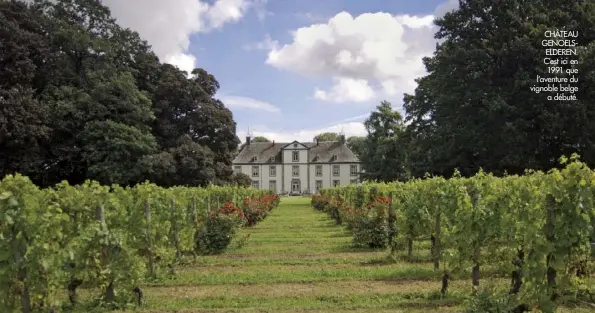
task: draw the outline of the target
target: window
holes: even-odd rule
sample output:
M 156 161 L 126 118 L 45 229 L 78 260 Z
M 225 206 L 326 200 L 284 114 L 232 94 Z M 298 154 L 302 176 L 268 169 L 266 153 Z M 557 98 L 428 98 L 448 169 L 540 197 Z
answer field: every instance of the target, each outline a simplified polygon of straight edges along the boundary
M 299 162 L 299 151 L 293 151 L 292 156 L 293 163 L 294 162 Z
M 293 166 L 292 169 L 292 176 L 296 177 L 299 176 L 299 166 Z
M 340 186 L 340 181 L 338 180 L 333 180 L 333 187 L 337 187 Z
M 236 166 L 235 165 L 234 170 L 236 173 L 240 173 L 242 172 L 241 167 L 242 166 Z
M 340 165 L 333 165 L 333 176 L 340 176 Z
M 272 155 L 274 156 L 271 156 L 270 160 L 271 158 L 271 162 L 276 162 L 276 156 Z
M 269 189 L 276 192 L 277 188 L 276 187 L 276 180 L 270 180 L 269 183 Z
M 315 175 L 318 176 L 322 176 L 322 165 L 316 165 L 315 170 Z
M 357 169 L 357 165 L 350 165 L 350 175 L 353 176 L 357 176 L 358 173 Z
M 275 177 L 276 175 L 276 166 L 270 166 L 269 169 L 269 176 L 271 177 Z
M 255 156 L 252 158 L 252 162 L 256 162 L 257 160 L 257 156 Z
M 255 180 L 253 180 L 252 183 L 252 188 L 258 189 L 259 187 L 259 181 Z
M 259 175 L 259 167 L 257 166 L 252 166 L 252 176 L 254 177 L 258 177 Z
M 315 182 L 316 186 L 316 191 L 320 191 L 323 187 L 323 183 L 322 180 L 318 180 Z
M 350 179 L 350 184 L 357 184 L 358 182 L 358 180 L 356 179 L 352 179 L 351 181 Z
M 297 148 L 298 144 L 296 143 L 294 143 L 293 146 L 295 148 Z

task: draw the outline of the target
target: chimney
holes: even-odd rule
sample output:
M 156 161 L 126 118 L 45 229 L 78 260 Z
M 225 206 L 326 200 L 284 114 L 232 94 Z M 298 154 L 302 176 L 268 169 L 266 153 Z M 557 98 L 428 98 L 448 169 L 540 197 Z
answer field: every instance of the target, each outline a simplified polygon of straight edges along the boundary
M 247 136 L 246 139 L 246 145 L 250 145 L 251 141 L 251 137 L 249 136 Z
M 340 134 L 340 141 L 342 145 L 344 145 L 346 141 L 345 136 L 343 133 L 341 136 Z

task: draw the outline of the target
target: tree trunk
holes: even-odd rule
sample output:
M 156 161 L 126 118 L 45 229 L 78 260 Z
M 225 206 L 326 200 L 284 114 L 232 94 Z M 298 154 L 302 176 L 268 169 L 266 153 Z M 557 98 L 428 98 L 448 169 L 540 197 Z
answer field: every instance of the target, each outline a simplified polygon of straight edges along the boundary
M 448 288 L 449 278 L 450 280 L 450 275 L 449 273 L 445 271 L 442 278 L 442 284 L 441 293 L 444 297 L 445 296 Z
M 517 254 L 517 258 L 513 263 L 517 268 L 518 269 L 512 271 L 511 278 L 511 287 L 510 294 L 518 294 L 522 285 L 522 268 L 524 261 L 524 253 L 522 249 L 519 249 Z
M 479 262 L 480 258 L 480 254 L 481 248 L 479 244 L 477 244 L 475 248 L 474 258 L 473 259 L 474 265 L 472 269 L 472 283 L 474 290 L 474 292 L 478 290 L 479 286 L 480 270 L 480 266 Z
M 413 240 L 411 236 L 408 239 L 408 256 L 409 260 L 411 260 L 413 256 L 412 257 L 413 251 Z
M 105 295 L 104 298 L 106 302 L 111 303 L 115 301 L 115 292 L 114 288 L 113 281 L 110 281 L 105 291 Z

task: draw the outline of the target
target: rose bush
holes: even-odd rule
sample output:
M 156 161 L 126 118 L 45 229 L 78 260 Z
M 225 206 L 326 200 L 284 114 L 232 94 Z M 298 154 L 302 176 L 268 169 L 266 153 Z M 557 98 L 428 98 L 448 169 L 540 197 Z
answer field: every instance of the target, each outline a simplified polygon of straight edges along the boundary
M 244 199 L 242 209 L 245 215 L 246 219 L 246 226 L 248 227 L 253 226 L 264 219 L 269 213 L 271 209 L 270 205 L 267 200 L 262 198 L 252 198 L 254 199 L 246 198 Z
M 349 220 L 350 227 L 354 235 L 353 240 L 354 245 L 363 247 L 378 248 L 387 248 L 389 241 L 389 236 L 388 213 L 390 199 L 377 197 L 374 201 L 369 203 L 359 212 L 349 211 L 352 213 Z
M 195 247 L 198 253 L 203 254 L 214 254 L 222 252 L 230 243 L 234 234 L 247 222 L 244 212 L 240 210 L 232 203 L 226 202 L 222 208 L 210 213 L 205 221 L 197 230 L 195 234 Z

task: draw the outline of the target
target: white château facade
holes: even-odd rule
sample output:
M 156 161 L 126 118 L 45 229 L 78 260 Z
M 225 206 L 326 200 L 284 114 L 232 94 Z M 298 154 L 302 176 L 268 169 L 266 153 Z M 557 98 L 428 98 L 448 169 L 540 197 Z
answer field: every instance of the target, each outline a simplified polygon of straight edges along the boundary
M 233 162 L 234 172 L 244 173 L 251 177 L 254 188 L 275 190 L 279 194 L 288 193 L 292 194 L 315 193 L 322 188 L 333 186 L 340 186 L 359 183 L 360 161 L 345 143 L 345 136 L 341 135 L 341 141 L 317 142 L 302 142 L 294 141 L 290 143 L 260 142 L 251 142 L 251 138 L 247 137 L 245 145 Z

